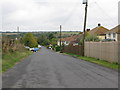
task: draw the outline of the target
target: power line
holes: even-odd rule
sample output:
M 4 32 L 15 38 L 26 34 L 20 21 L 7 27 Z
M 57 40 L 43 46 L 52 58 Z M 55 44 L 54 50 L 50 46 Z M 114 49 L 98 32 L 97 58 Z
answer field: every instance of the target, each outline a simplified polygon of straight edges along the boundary
M 111 17 L 112 16 L 108 16 L 110 15 L 99 5 L 96 1 L 95 3 L 98 8 L 99 6 L 99 11 L 100 9 L 102 13 L 104 13 L 106 17 L 110 17 L 109 18 L 112 22 L 113 24 L 113 22 L 116 23 Z
M 80 6 L 80 3 L 76 3 L 74 6 L 74 7 L 70 12 L 68 15 L 69 15 L 64 21 L 63 25 L 65 25 L 70 19 L 74 14 L 74 13 L 76 10 L 78 6 L 79 4 Z

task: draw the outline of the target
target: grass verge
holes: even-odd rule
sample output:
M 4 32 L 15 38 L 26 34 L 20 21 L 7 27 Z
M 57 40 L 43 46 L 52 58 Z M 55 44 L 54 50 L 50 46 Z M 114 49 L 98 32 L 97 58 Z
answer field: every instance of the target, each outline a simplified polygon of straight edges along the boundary
M 10 53 L 11 52 L 3 54 L 2 57 L 2 72 L 4 72 L 8 70 L 8 69 L 13 67 L 16 63 L 20 61 L 24 58 L 30 55 L 31 54 L 33 53 L 27 50 L 23 50 L 25 51 L 18 51 Z
M 113 69 L 118 70 L 120 70 L 120 65 L 116 63 L 111 63 L 104 60 L 100 60 L 95 58 L 89 57 L 85 57 L 78 55 L 69 53 L 65 53 L 65 54 L 76 57 L 76 58 L 90 62 L 95 63 L 99 65 Z

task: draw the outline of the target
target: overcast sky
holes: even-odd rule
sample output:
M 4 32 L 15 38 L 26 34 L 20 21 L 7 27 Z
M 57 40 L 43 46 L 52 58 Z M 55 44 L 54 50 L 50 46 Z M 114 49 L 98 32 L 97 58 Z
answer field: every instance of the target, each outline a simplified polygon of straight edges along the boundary
M 67 31 L 74 30 L 83 30 L 84 16 L 84 11 L 85 5 L 82 4 L 82 0 L 2 0 L 2 12 L 0 12 L 0 18 L 2 14 L 2 30 L 5 31 L 17 31 L 16 28 L 18 26 L 20 27 L 20 31 L 48 31 L 59 30 L 59 25 L 62 25 L 63 30 L 69 30 Z M 101 23 L 101 25 L 109 29 L 110 29 L 118 25 L 118 3 L 120 0 L 88 0 L 89 2 L 88 11 L 87 24 L 87 28 L 89 28 L 91 29 L 97 26 L 98 23 Z M 1 21 L 0 23 L 1 25 Z

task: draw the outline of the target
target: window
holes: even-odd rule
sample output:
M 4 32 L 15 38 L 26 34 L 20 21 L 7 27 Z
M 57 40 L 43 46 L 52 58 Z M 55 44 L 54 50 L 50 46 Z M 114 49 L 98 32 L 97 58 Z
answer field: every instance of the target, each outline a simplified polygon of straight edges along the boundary
M 113 38 L 117 37 L 116 36 L 115 32 L 114 34 L 113 32 Z
M 108 35 L 109 39 L 111 36 L 110 32 Z

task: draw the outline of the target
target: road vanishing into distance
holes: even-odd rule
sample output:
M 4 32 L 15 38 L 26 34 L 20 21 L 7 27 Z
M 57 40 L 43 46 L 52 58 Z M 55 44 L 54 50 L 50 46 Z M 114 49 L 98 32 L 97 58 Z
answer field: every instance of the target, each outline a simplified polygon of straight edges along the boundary
M 100 66 L 96 64 L 91 63 L 81 60 L 74 58 L 74 57 L 61 54 L 57 53 L 47 49 L 44 47 L 42 47 L 42 48 L 40 51 L 33 54 L 27 58 L 18 63 L 12 68 L 7 71 L 8 72 L 3 73 L 2 78 L 3 80 L 2 85 L 3 83 L 3 88 L 118 88 L 118 75 L 117 71 Z

